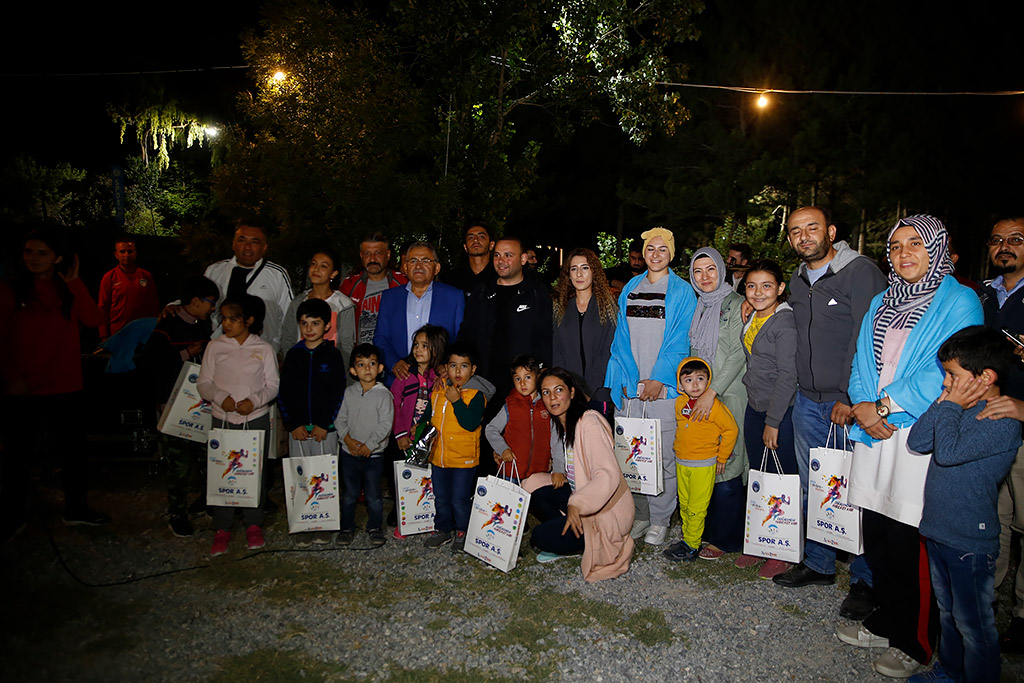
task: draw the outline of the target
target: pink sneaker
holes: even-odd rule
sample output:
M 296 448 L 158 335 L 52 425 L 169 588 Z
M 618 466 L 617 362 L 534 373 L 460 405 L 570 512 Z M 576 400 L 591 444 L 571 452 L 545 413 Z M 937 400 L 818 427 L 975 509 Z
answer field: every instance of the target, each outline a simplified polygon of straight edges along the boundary
M 405 539 L 406 537 L 400 533 L 399 528 L 397 525 L 394 529 L 393 534 L 394 538 L 401 540 Z
M 698 557 L 701 559 L 714 561 L 720 559 L 724 553 L 721 549 L 711 544 L 707 544 L 699 551 Z
M 773 559 L 768 559 L 758 572 L 758 577 L 764 579 L 770 579 L 779 574 L 783 573 L 793 566 L 791 563 L 786 562 Z
M 258 549 L 264 547 L 265 543 L 261 527 L 257 525 L 251 525 L 246 529 L 247 548 L 251 550 Z
M 747 568 L 752 567 L 761 562 L 763 558 L 744 554 L 742 554 L 735 560 L 734 565 L 739 568 Z
M 224 530 L 220 530 L 216 532 L 213 544 L 210 550 L 210 556 L 219 556 L 224 554 L 228 551 L 228 547 L 231 537 L 230 531 Z

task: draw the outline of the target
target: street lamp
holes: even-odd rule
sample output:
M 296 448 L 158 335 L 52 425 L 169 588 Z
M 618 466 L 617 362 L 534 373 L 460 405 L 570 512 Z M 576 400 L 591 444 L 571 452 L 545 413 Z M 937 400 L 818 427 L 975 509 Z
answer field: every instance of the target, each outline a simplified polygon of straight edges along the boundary
M 757 106 L 763 109 L 768 105 L 769 101 L 767 97 L 767 91 L 761 93 L 757 101 Z

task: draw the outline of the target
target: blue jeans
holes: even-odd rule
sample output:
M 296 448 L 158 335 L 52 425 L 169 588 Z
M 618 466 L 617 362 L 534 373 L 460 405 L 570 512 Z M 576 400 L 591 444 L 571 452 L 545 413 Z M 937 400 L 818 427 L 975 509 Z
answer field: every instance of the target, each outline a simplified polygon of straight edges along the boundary
M 946 674 L 955 681 L 963 681 L 969 671 L 969 680 L 984 683 L 998 683 L 1000 676 L 1000 649 L 992 604 L 994 597 L 994 577 L 996 554 L 968 553 L 926 538 L 932 586 L 939 609 L 941 633 L 939 644 L 939 659 Z
M 819 403 L 807 398 L 798 390 L 793 410 L 794 444 L 801 485 L 804 519 L 807 520 L 807 495 L 809 475 L 809 449 L 826 446 L 831 425 L 831 414 L 835 402 L 825 402 Z M 807 539 L 805 543 L 805 554 L 804 563 L 808 568 L 823 574 L 835 574 L 836 551 L 832 547 Z M 851 556 L 851 583 L 862 581 L 869 586 L 874 586 L 870 569 L 864 556 Z M 837 426 L 836 446 L 852 450 L 852 443 L 844 442 L 841 428 Z
M 341 452 L 341 471 L 344 490 L 341 509 L 341 531 L 352 531 L 355 527 L 355 512 L 360 490 L 364 492 L 368 512 L 367 531 L 381 528 L 383 520 L 382 477 L 383 465 L 383 457 L 379 454 L 375 454 L 371 457 L 360 457 Z
M 434 521 L 435 529 L 443 533 L 449 533 L 454 530 L 463 532 L 467 531 L 476 479 L 476 467 L 454 468 L 433 465 L 432 470 L 432 482 L 435 501 L 435 516 Z

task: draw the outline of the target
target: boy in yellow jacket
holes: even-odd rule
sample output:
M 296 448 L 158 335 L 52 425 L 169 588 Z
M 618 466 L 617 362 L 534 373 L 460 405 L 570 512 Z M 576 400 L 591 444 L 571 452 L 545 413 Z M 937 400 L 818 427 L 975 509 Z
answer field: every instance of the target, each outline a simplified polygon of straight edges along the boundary
M 677 487 L 682 523 L 682 540 L 662 552 L 670 561 L 691 561 L 697 558 L 700 548 L 706 514 L 717 474 L 721 473 L 737 441 L 738 429 L 733 416 L 723 403 L 716 398 L 707 419 L 700 421 L 690 419 L 695 403 L 707 390 L 711 377 L 711 370 L 706 362 L 696 357 L 689 357 L 681 362 L 677 371 L 677 387 L 679 394 L 675 401 L 676 427 L 674 450 L 676 461 Z

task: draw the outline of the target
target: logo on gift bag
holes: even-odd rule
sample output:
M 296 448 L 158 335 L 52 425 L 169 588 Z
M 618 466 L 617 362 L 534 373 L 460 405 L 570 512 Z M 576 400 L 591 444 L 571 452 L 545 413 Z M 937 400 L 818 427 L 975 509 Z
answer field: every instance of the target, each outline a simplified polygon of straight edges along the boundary
M 497 525 L 502 523 L 504 516 L 511 514 L 511 508 L 505 505 L 501 505 L 500 503 L 494 503 L 491 509 L 491 516 L 480 528 L 485 528 L 493 524 Z
M 220 446 L 219 441 L 215 439 L 211 439 L 209 443 L 209 447 L 214 450 L 218 450 Z
M 783 506 L 791 504 L 791 499 L 785 495 L 780 496 L 770 495 L 768 501 L 768 513 L 762 522 L 762 527 L 771 520 L 782 521 L 782 517 L 784 512 Z M 776 525 L 772 524 L 769 529 Z
M 752 491 L 756 493 L 759 492 L 760 488 L 759 482 L 756 481 L 751 484 Z
M 410 479 L 412 475 L 412 472 L 408 469 L 404 469 L 401 474 L 402 478 L 406 480 Z
M 223 478 L 230 473 L 240 471 L 242 467 L 243 461 L 249 453 L 243 449 L 238 450 L 230 450 L 227 456 L 227 467 L 221 476 Z
M 634 462 L 639 454 L 640 455 L 642 451 L 642 447 L 647 445 L 647 439 L 641 436 L 636 436 L 632 438 L 630 443 L 631 447 L 631 451 L 629 455 L 626 459 L 626 464 L 635 466 Z
M 308 486 L 310 491 L 305 503 L 309 504 L 311 500 L 318 499 L 325 491 L 323 484 L 329 479 L 326 474 L 321 473 L 320 475 L 314 475 L 310 477 Z M 317 501 L 314 501 L 313 505 L 317 505 Z
M 482 485 L 478 487 L 477 491 L 477 495 L 481 496 L 482 497 L 487 495 L 487 491 L 486 487 Z
M 819 509 L 830 503 L 839 503 L 842 495 L 841 490 L 846 488 L 848 483 L 845 477 L 833 475 L 828 479 L 826 486 L 826 494 L 819 507 Z
M 187 378 L 188 382 L 192 384 L 196 384 L 198 379 L 198 374 L 196 373 L 190 373 Z
M 624 430 L 622 426 L 617 425 L 616 428 L 616 433 L 621 436 L 624 432 Z
M 810 464 L 810 469 L 816 472 L 820 469 L 820 462 L 815 458 L 816 459 L 811 459 Z
M 421 492 L 416 504 L 418 505 L 422 504 L 427 496 L 433 494 L 432 487 L 432 479 L 429 477 L 422 477 L 420 481 Z M 429 506 L 430 502 L 427 500 L 423 507 Z

